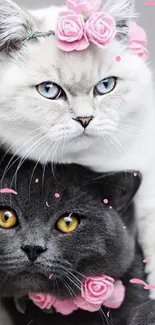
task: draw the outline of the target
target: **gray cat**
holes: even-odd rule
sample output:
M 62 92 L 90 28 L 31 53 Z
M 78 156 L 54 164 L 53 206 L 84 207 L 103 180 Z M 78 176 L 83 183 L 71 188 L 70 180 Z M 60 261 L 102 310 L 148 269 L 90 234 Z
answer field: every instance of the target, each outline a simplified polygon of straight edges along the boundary
M 132 172 L 123 172 L 104 174 L 96 173 L 77 165 L 56 165 L 53 177 L 50 164 L 45 171 L 41 165 L 35 166 L 34 162 L 29 161 L 24 163 L 15 175 L 17 161 L 7 170 L 7 162 L 11 159 L 8 155 L 1 164 L 1 172 L 4 176 L 1 182 L 0 211 L 0 293 L 4 304 L 0 315 L 1 319 L 0 325 L 12 324 L 19 325 L 40 325 L 47 324 L 58 325 L 62 324 L 67 325 L 83 325 L 88 323 L 92 325 L 108 324 L 121 325 L 155 325 L 155 303 L 149 301 L 148 291 L 144 290 L 143 286 L 129 283 L 131 278 L 139 278 L 144 280 L 143 257 L 136 240 L 137 235 L 134 214 L 134 208 L 131 202 L 141 183 L 140 175 Z M 27 296 L 29 292 L 37 292 L 50 293 L 62 299 L 70 298 L 74 295 L 80 295 L 79 283 L 86 276 L 106 274 L 116 279 L 121 279 L 126 289 L 125 299 L 121 307 L 116 310 L 111 310 L 108 316 L 109 309 L 104 306 L 101 312 L 92 313 L 79 310 L 69 316 L 63 316 L 57 313 L 48 315 L 28 301 L 24 316 L 15 309 L 11 296 L 18 298 Z M 6 319 L 5 310 L 9 311 L 10 320 Z M 67 232 L 60 225 L 61 220 Z M 54 276 L 49 280 L 50 273 Z M 67 218 L 72 213 L 70 219 Z

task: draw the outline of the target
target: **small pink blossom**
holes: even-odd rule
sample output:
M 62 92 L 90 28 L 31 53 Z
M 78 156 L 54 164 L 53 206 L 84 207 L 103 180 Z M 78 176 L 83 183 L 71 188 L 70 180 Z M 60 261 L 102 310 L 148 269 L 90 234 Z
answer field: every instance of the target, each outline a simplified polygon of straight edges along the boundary
M 53 305 L 53 306 L 57 312 L 61 313 L 63 315 L 68 315 L 72 313 L 74 311 L 78 309 L 78 305 L 77 307 L 76 304 L 75 305 L 74 300 L 56 300 Z
M 140 57 L 145 61 L 148 59 L 148 48 L 147 50 L 148 45 L 147 36 L 143 28 L 142 29 L 139 25 L 132 21 L 129 26 L 130 30 L 130 37 L 128 45 L 128 48 L 132 50 L 134 53 Z
M 86 49 L 89 45 L 88 39 L 86 35 L 84 33 L 84 24 L 85 26 L 84 20 L 82 16 L 78 15 L 72 11 L 63 11 L 65 12 L 61 12 L 58 16 L 57 25 L 56 29 L 57 43 L 58 48 L 64 51 L 68 52 L 76 50 L 76 51 L 80 51 Z
M 35 305 L 39 307 L 41 309 L 50 309 L 53 305 L 56 299 L 51 295 L 47 294 L 31 293 L 29 294 L 29 298 L 33 301 Z
M 122 281 L 119 280 L 114 283 L 114 289 L 112 294 L 108 300 L 103 303 L 105 307 L 112 308 L 112 309 L 116 309 L 120 307 L 124 299 L 125 295 L 125 288 L 123 284 L 122 285 Z
M 69 10 L 71 10 L 78 14 L 83 14 L 87 16 L 87 17 L 91 17 L 90 16 L 98 11 L 101 5 L 101 0 L 66 0 L 66 4 Z
M 107 14 L 103 12 L 98 12 L 90 17 L 87 21 L 85 25 L 85 33 L 87 36 L 90 42 L 94 43 L 99 46 L 102 47 L 106 47 L 114 38 L 116 34 L 116 25 L 115 21 L 112 17 Z
M 82 287 L 81 291 L 81 295 L 87 302 L 95 304 L 101 304 L 106 300 L 108 300 L 112 293 L 114 289 L 114 279 L 110 277 L 106 276 L 100 276 L 96 277 L 91 277 L 86 279 Z

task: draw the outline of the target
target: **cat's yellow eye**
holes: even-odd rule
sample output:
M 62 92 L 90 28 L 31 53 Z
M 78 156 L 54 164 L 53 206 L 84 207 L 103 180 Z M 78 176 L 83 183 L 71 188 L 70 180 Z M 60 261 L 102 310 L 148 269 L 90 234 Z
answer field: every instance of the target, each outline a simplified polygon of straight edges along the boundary
M 67 233 L 71 233 L 78 227 L 79 223 L 79 219 L 73 215 L 69 215 L 71 216 L 63 216 L 59 218 L 57 222 L 56 227 L 60 232 L 67 234 Z
M 16 214 L 11 210 L 7 209 L 1 209 L 0 212 L 0 227 L 6 229 L 10 229 L 16 226 L 16 225 L 18 221 Z

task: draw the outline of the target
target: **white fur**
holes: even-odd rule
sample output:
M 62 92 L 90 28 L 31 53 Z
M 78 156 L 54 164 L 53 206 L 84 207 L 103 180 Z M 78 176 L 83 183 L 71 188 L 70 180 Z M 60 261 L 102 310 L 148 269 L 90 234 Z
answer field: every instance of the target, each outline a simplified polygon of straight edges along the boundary
M 102 50 L 94 46 L 83 52 L 66 54 L 57 49 L 55 43 L 55 37 L 45 39 L 39 39 L 39 43 L 28 42 L 20 52 L 7 57 L 4 53 L 0 57 L 0 118 L 0 139 L 9 150 L 20 155 L 23 159 L 30 158 L 46 163 L 50 161 L 72 163 L 73 162 L 88 166 L 97 171 L 105 172 L 106 171 L 131 169 L 141 171 L 143 175 L 143 182 L 136 198 L 136 202 L 140 239 L 146 256 L 149 260 L 146 270 L 149 274 L 148 282 L 155 285 L 155 151 L 154 141 L 155 137 L 155 115 L 152 77 L 149 66 L 138 57 L 133 54 L 122 44 L 114 40 L 108 49 Z M 35 86 L 44 81 L 52 81 L 63 87 L 68 99 L 62 98 L 55 101 L 48 100 L 39 95 Z M 43 31 L 54 28 L 58 9 L 52 7 L 46 10 L 31 12 L 31 16 L 36 16 L 35 24 Z M 99 81 L 110 76 L 116 76 L 118 80 L 115 90 L 111 93 L 101 97 L 93 97 L 93 88 Z M 120 6 L 111 0 L 111 6 L 106 5 L 107 11 L 121 20 L 131 18 L 131 11 L 127 5 L 128 0 L 120 0 Z M 72 118 L 80 116 L 91 116 L 95 117 L 89 125 L 84 136 L 82 126 Z M 116 61 L 116 56 L 121 55 L 121 62 Z M 155 299 L 155 290 L 150 295 Z

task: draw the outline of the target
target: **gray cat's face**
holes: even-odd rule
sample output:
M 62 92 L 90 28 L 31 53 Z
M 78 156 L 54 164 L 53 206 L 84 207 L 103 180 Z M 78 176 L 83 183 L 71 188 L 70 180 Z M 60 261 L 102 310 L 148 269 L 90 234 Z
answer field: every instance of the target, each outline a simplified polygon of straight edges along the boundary
M 12 187 L 18 194 L 1 193 L 0 200 L 0 294 L 6 296 L 18 295 L 22 296 L 30 292 L 49 292 L 62 297 L 66 297 L 79 291 L 79 283 L 83 276 L 106 274 L 115 278 L 121 277 L 131 264 L 134 254 L 134 241 L 135 237 L 133 209 L 129 208 L 122 215 L 122 211 L 131 200 L 140 185 L 139 176 L 135 177 L 130 173 L 122 173 L 107 175 L 96 174 L 82 167 L 74 165 L 68 166 L 57 166 L 53 177 L 50 166 L 47 167 L 44 180 L 45 187 L 42 183 L 42 167 L 38 166 L 33 175 L 34 163 L 27 163 L 19 170 L 16 181 L 16 185 L 11 182 L 14 175 L 14 168 L 5 175 L 5 181 L 2 186 L 6 188 Z M 108 204 L 104 204 L 103 199 L 108 199 Z M 54 275 L 49 279 L 50 274 Z M 38 182 L 34 181 L 38 178 Z

